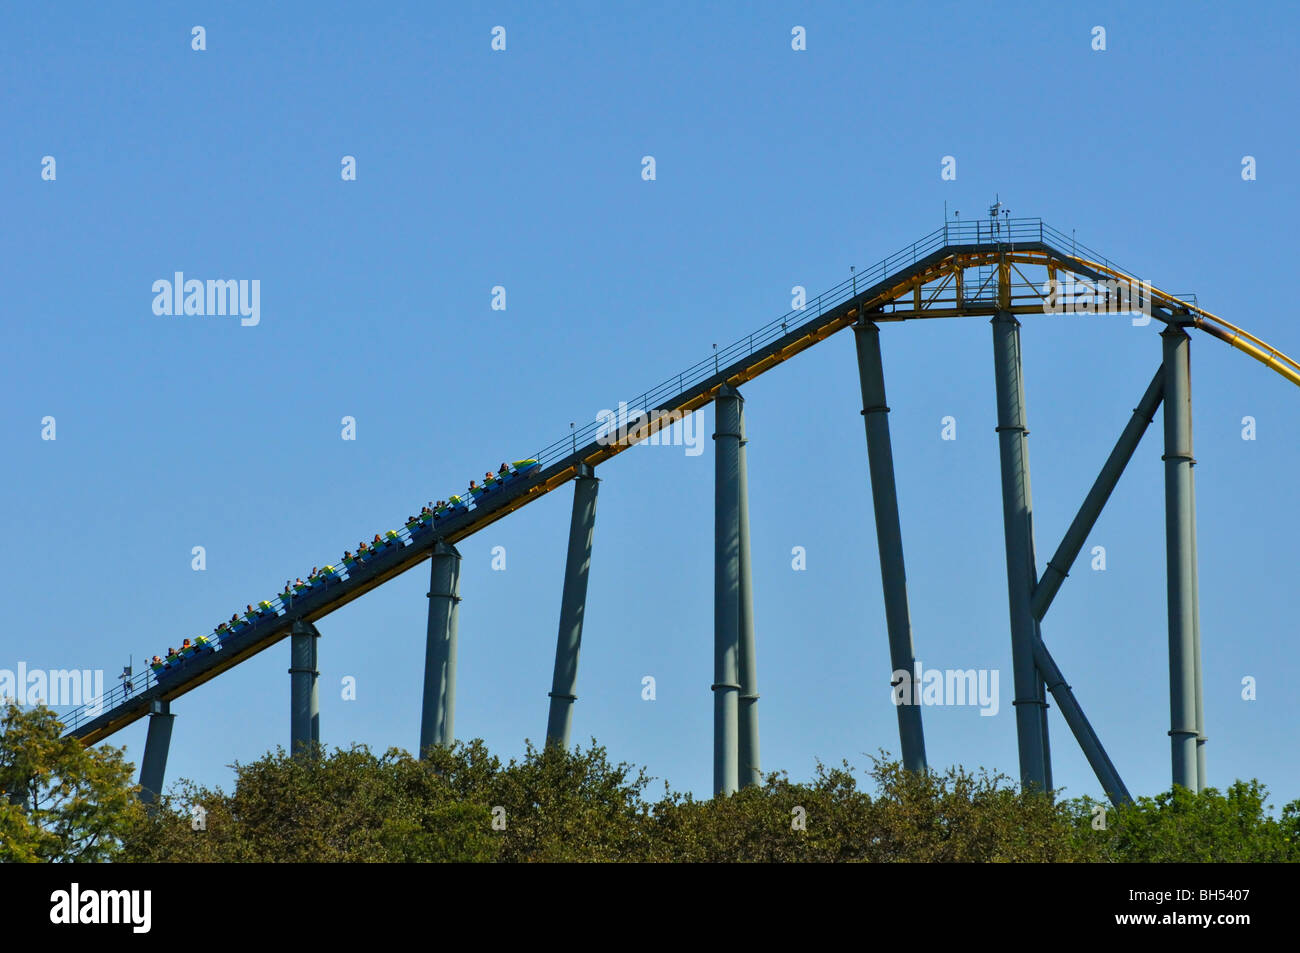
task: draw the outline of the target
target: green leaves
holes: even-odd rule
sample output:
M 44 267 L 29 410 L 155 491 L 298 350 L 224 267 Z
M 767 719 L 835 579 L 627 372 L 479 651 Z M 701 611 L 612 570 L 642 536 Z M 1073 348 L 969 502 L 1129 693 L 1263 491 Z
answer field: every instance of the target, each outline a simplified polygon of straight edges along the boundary
M 423 761 L 395 748 L 378 755 L 362 745 L 290 757 L 281 748 L 252 763 L 236 765 L 233 793 L 181 782 L 149 814 L 137 803 L 132 767 L 115 748 L 86 749 L 63 737 L 52 712 L 7 708 L 0 726 L 0 861 L 110 860 L 181 862 L 1061 862 L 1300 861 L 1300 800 L 1271 816 L 1264 787 L 1254 780 L 1195 795 L 1178 788 L 1118 809 L 1087 797 L 1072 800 L 1019 790 L 1006 776 L 958 768 L 914 774 L 883 755 L 873 758 L 865 776 L 875 789 L 861 791 L 854 767 L 818 765 L 809 783 L 794 783 L 781 771 L 730 797 L 699 800 L 667 788 L 656 802 L 646 796 L 651 779 L 638 766 L 612 762 L 594 739 L 586 750 L 527 746 L 523 758 L 502 763 L 478 740 L 430 750 Z
M 75 740 L 62 737 L 62 726 L 49 708 L 39 707 L 26 711 L 11 703 L 5 706 L 0 722 L 0 857 L 0 862 L 73 861 L 109 861 L 119 858 L 122 838 L 136 825 L 144 813 L 134 795 L 133 766 L 124 760 L 124 749 L 105 746 L 86 750 Z
M 1090 839 L 1102 841 L 1103 859 L 1131 862 L 1294 862 L 1300 860 L 1300 800 L 1286 805 L 1280 820 L 1268 814 L 1266 788 L 1256 780 L 1233 782 L 1224 793 L 1212 787 L 1195 795 L 1180 786 L 1153 797 L 1139 797 L 1135 804 L 1111 810 L 1106 831 L 1089 831 Z M 1080 816 L 1080 831 L 1087 822 Z

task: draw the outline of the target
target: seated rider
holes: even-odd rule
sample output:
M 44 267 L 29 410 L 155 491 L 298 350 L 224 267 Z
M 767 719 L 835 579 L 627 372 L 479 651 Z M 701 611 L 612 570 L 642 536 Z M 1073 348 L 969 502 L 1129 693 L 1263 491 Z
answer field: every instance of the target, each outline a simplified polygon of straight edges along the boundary
M 503 462 L 498 470 L 498 474 L 504 474 L 508 473 L 508 469 L 507 464 Z

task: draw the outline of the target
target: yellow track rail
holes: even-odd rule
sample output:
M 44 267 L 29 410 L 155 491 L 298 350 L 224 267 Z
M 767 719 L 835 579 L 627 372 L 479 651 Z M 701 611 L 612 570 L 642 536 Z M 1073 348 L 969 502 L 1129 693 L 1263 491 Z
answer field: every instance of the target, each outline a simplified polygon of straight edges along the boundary
M 1247 354 L 1274 371 L 1292 383 L 1300 387 L 1300 363 L 1252 334 L 1209 312 L 1174 296 L 1152 287 L 1152 296 L 1168 307 L 1190 313 L 1193 326 Z M 1075 260 L 1092 270 L 1134 284 L 1137 279 L 1103 264 L 1076 257 Z

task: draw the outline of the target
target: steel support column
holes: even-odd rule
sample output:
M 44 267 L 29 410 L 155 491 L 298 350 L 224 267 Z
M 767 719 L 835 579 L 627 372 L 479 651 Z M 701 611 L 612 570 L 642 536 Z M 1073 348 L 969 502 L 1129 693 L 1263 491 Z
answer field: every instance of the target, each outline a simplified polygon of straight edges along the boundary
M 738 702 L 738 782 L 741 787 L 762 784 L 760 764 L 756 651 L 754 628 L 748 506 L 747 463 L 747 442 L 742 400 L 741 405 L 738 469 L 739 521 L 739 632 L 737 669 L 739 685 Z
M 425 670 L 420 739 L 420 753 L 423 758 L 431 746 L 450 746 L 454 740 L 454 725 L 457 643 L 458 606 L 461 600 L 458 594 L 461 556 L 454 546 L 439 540 L 435 545 L 431 559 L 431 569 Z
M 170 711 L 169 701 L 159 700 L 150 703 L 150 714 L 145 748 L 140 775 L 140 800 L 146 804 L 154 804 L 162 792 L 166 764 L 175 716 Z
M 724 794 L 734 793 L 738 786 L 738 656 L 740 636 L 740 509 L 739 477 L 741 435 L 741 395 L 733 388 L 724 384 L 719 389 L 716 401 L 715 450 L 715 669 L 712 688 L 714 700 L 714 792 Z
M 289 670 L 291 677 L 291 754 L 298 755 L 304 750 L 312 750 L 319 742 L 319 715 L 317 655 L 317 641 L 320 632 L 310 622 L 298 621 L 293 624 L 290 637 L 291 663 Z
M 594 523 L 599 480 L 590 466 L 579 464 L 575 486 L 554 669 L 546 737 L 546 743 L 568 748 L 573 713 L 581 639 L 583 626 L 594 530 Z
M 1026 422 L 1019 329 L 1019 323 L 1010 312 L 1000 311 L 992 321 L 996 379 L 1001 474 L 1013 665 L 1014 695 L 1022 788 L 1047 790 L 1046 748 L 1038 672 L 1034 660 L 1034 646 L 1039 637 L 1037 622 L 1033 616 L 1032 601 L 1036 580 Z
M 1208 787 L 1206 759 L 1206 737 L 1204 729 L 1203 686 L 1199 615 L 1199 589 L 1196 518 L 1195 461 L 1193 461 L 1190 476 L 1192 522 L 1191 527 L 1191 535 L 1193 586 L 1193 623 L 1194 639 L 1197 745 L 1197 765 L 1198 791 Z
M 1194 792 L 1198 790 L 1197 722 L 1196 579 L 1193 544 L 1195 515 L 1193 511 L 1189 339 L 1183 328 L 1171 325 L 1161 332 L 1165 372 L 1164 443 L 1168 622 L 1170 689 L 1172 782 Z
M 913 679 L 916 670 L 893 460 L 878 326 L 870 321 L 859 321 L 854 328 L 867 443 L 870 479 L 884 601 L 892 676 Z M 923 771 L 927 768 L 918 685 L 909 694 L 912 704 L 896 705 L 903 765 L 908 771 Z

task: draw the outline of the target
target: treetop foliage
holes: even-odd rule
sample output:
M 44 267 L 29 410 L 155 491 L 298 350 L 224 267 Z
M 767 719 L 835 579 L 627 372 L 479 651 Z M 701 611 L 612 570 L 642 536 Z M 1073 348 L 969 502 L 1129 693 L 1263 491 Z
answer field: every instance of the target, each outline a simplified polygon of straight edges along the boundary
M 62 728 L 49 710 L 8 707 L 0 724 L 0 861 L 293 862 L 631 862 L 1035 862 L 1300 861 L 1300 800 L 1271 816 L 1264 787 L 1254 780 L 1194 794 L 1180 788 L 1118 808 L 1086 797 L 1071 799 L 1020 790 L 1011 778 L 981 770 L 909 772 L 883 754 L 870 758 L 869 791 L 859 788 L 859 774 L 847 761 L 833 767 L 818 763 L 811 781 L 796 784 L 781 771 L 734 795 L 701 800 L 668 789 L 656 801 L 647 794 L 652 780 L 642 768 L 612 761 L 593 738 L 588 748 L 528 747 L 521 759 L 503 762 L 477 740 L 429 750 L 422 760 L 396 748 L 377 754 L 364 746 L 287 754 L 282 748 L 235 768 L 232 792 L 181 781 L 148 812 L 140 804 L 122 748 L 85 749 L 60 735 Z

